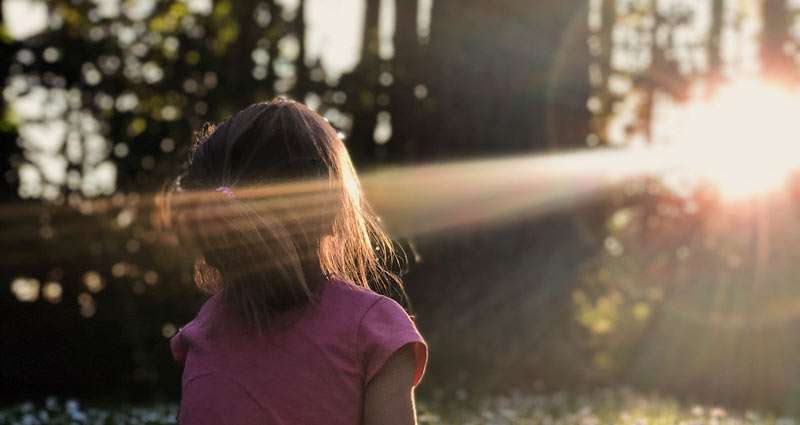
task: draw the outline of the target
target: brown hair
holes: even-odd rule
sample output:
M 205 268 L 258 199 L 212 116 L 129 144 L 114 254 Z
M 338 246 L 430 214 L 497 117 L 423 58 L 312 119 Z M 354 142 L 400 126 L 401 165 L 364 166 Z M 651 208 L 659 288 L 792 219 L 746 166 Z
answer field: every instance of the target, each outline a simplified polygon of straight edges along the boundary
M 361 287 L 402 293 L 402 282 L 393 270 L 401 263 L 392 243 L 362 194 L 359 181 L 345 146 L 327 120 L 300 103 L 282 98 L 251 105 L 217 125 L 206 125 L 197 135 L 185 173 L 177 179 L 167 198 L 168 217 L 175 226 L 182 244 L 196 249 L 200 258 L 195 267 L 195 281 L 203 290 L 220 294 L 223 303 L 248 323 L 261 330 L 277 312 L 309 302 L 324 277 L 335 277 Z

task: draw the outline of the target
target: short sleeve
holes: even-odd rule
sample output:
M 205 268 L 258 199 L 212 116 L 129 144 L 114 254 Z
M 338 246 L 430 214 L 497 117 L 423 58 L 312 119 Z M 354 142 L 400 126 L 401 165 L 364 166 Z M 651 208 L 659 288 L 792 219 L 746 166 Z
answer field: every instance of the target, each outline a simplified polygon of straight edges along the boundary
M 188 351 L 185 343 L 182 337 L 182 333 L 180 330 L 172 336 L 169 341 L 171 353 L 174 360 L 181 365 L 184 364 L 187 352 Z
M 413 381 L 414 386 L 418 385 L 424 373 L 428 354 L 427 345 L 409 316 L 397 302 L 388 298 L 382 297 L 366 311 L 359 326 L 357 341 L 360 358 L 364 366 L 366 377 L 365 383 L 369 383 L 393 354 L 406 345 L 412 344 L 415 356 L 415 373 Z

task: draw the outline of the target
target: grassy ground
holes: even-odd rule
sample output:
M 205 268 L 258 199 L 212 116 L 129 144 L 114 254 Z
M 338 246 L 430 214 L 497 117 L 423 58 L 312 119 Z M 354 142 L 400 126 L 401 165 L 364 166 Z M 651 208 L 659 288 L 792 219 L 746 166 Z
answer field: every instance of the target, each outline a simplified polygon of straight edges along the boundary
M 585 396 L 570 396 L 564 393 L 545 395 L 516 394 L 477 401 L 467 399 L 448 403 L 434 403 L 424 400 L 419 401 L 419 424 L 455 425 L 488 424 L 596 425 L 607 424 L 653 425 L 670 424 L 693 425 L 736 425 L 740 424 L 789 425 L 800 425 L 796 419 L 787 417 L 777 417 L 752 411 L 732 413 L 721 407 L 682 405 L 673 400 L 654 396 L 646 396 L 625 390 L 604 390 Z M 40 404 L 26 403 L 0 410 L 0 425 L 74 424 L 111 425 L 151 425 L 174 424 L 177 407 L 171 404 L 155 405 L 146 407 L 122 406 L 112 409 L 102 409 L 83 406 L 75 400 L 59 401 L 53 397 Z

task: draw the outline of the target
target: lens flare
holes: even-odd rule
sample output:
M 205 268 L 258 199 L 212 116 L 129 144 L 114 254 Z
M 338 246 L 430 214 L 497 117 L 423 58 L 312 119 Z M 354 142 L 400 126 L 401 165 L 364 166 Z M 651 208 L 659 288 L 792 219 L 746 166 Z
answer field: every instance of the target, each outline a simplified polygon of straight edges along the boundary
M 800 136 L 797 122 L 800 115 L 800 94 L 797 90 L 760 80 L 744 80 L 722 86 L 711 99 L 693 101 L 681 107 L 674 122 L 669 123 L 668 141 L 671 146 L 672 161 L 692 178 L 704 180 L 715 186 L 723 199 L 736 201 L 779 190 L 785 183 L 788 176 L 800 167 Z

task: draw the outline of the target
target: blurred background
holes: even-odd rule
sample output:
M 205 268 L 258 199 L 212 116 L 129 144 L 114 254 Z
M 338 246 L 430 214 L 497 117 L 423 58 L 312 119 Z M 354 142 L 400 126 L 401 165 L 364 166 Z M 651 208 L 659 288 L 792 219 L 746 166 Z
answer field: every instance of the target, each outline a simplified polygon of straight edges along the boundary
M 780 0 L 275 0 L 0 0 L 0 176 L 0 402 L 7 404 L 54 395 L 106 402 L 176 401 L 181 373 L 170 357 L 167 339 L 193 316 L 204 299 L 192 286 L 191 260 L 158 225 L 155 194 L 182 169 L 195 130 L 255 102 L 283 94 L 304 102 L 327 118 L 341 132 L 378 212 L 411 260 L 405 280 L 420 329 L 430 343 L 432 354 L 421 398 L 466 401 L 497 393 L 583 392 L 602 387 L 630 387 L 686 400 L 788 412 L 800 411 L 800 209 L 800 139 L 800 2 Z

